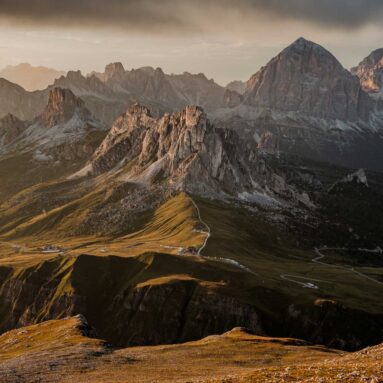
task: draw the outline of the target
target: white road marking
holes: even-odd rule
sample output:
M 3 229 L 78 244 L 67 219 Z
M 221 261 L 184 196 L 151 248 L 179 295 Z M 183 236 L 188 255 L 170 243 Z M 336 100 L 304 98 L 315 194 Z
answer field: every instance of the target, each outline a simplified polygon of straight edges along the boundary
M 312 262 L 320 264 L 325 266 L 330 267 L 338 268 L 353 272 L 354 273 L 366 279 L 376 283 L 383 286 L 383 282 L 381 282 L 366 275 L 354 269 L 354 267 L 347 267 L 336 265 L 328 264 L 320 261 L 322 260 L 325 256 L 327 256 L 320 251 L 329 250 L 341 250 L 345 251 L 349 250 L 353 250 L 354 249 L 340 248 L 329 248 L 325 247 L 327 248 L 316 248 L 314 249 L 316 253 L 318 256 L 313 259 L 312 258 Z M 371 252 L 370 250 L 364 249 L 358 249 L 358 251 L 362 251 Z
M 201 216 L 199 207 L 197 205 L 193 199 L 191 197 L 191 200 L 196 209 L 199 221 L 206 227 L 207 231 L 202 231 L 200 232 L 206 235 L 206 237 L 203 244 L 199 249 L 197 253 L 198 256 L 201 256 L 201 253 L 207 245 L 207 243 L 208 241 L 211 236 L 211 230 L 208 224 L 204 221 L 203 220 Z
M 198 231 L 198 232 L 206 235 L 205 241 L 198 251 L 197 254 L 198 256 L 202 256 L 206 259 L 213 260 L 211 261 L 216 261 L 232 265 L 245 271 L 252 274 L 257 275 L 257 273 L 256 273 L 247 267 L 235 260 L 227 258 L 214 257 L 204 256 L 201 253 L 203 249 L 207 246 L 208 241 L 211 236 L 211 230 L 208 224 L 202 219 L 199 207 L 198 206 L 192 198 L 190 197 L 191 200 L 196 209 L 199 221 L 206 227 L 207 231 Z
M 317 289 L 320 288 L 316 285 L 312 283 L 308 283 L 297 281 L 290 278 L 296 278 L 303 279 L 311 281 L 320 281 L 314 279 L 298 276 L 286 274 L 281 274 L 280 277 L 285 280 L 298 284 L 304 287 L 305 288 Z M 321 280 L 320 282 L 322 282 Z

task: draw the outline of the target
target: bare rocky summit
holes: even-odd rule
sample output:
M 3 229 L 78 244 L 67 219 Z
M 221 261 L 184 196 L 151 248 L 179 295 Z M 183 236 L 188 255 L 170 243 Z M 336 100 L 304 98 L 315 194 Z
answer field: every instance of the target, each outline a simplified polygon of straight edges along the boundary
M 366 92 L 374 94 L 383 95 L 383 48 L 375 50 L 355 67 L 351 69 L 352 73 L 358 76 L 362 87 Z
M 241 95 L 232 92 L 226 94 L 226 107 L 213 111 L 213 118 L 215 122 L 235 131 L 247 141 L 256 141 L 260 148 L 271 145 L 273 152 L 280 152 L 308 159 L 356 168 L 362 167 L 373 170 L 381 170 L 379 158 L 383 158 L 382 144 L 383 116 L 380 105 L 364 90 L 358 78 L 345 69 L 333 55 L 321 46 L 303 38 L 299 38 L 275 57 L 247 81 L 245 94 Z M 265 144 L 264 137 L 272 138 Z
M 274 58 L 248 81 L 244 99 L 246 104 L 272 109 L 276 111 L 291 112 L 298 112 L 306 115 L 323 118 L 339 119 L 343 121 L 354 121 L 360 119 L 367 119 L 372 109 L 372 104 L 367 94 L 362 90 L 358 80 L 347 71 L 332 54 L 322 47 L 303 38 L 299 38 Z
M 50 128 L 62 123 L 68 122 L 76 113 L 80 119 L 90 119 L 90 113 L 84 106 L 84 102 L 73 94 L 73 92 L 68 89 L 54 88 L 49 92 L 48 103 L 41 115 L 38 117 L 38 121 L 42 123 L 45 127 Z
M 179 113 L 166 114 L 160 119 L 153 118 L 146 107 L 136 104 L 118 119 L 107 136 L 94 155 L 91 164 L 94 173 L 98 174 L 111 170 L 128 169 L 124 179 L 149 185 L 160 180 L 167 180 L 170 186 L 178 190 L 188 191 L 193 194 L 208 194 L 238 196 L 244 194 L 250 198 L 252 193 L 256 193 L 301 199 L 298 194 L 286 183 L 283 177 L 276 174 L 267 164 L 265 160 L 257 151 L 256 147 L 241 140 L 233 130 L 218 128 L 212 125 L 202 108 L 189 106 Z
M 87 161 L 106 135 L 106 126 L 96 119 L 85 106 L 83 100 L 77 97 L 69 89 L 53 88 L 49 91 L 48 101 L 40 114 L 32 120 L 22 120 L 10 113 L 0 120 L 0 152 L 11 164 L 11 169 L 15 164 L 23 176 L 17 173 L 9 172 L 7 162 L 3 162 L 6 170 L 3 174 L 6 186 L 2 190 L 25 187 L 45 179 L 65 174 L 81 166 Z

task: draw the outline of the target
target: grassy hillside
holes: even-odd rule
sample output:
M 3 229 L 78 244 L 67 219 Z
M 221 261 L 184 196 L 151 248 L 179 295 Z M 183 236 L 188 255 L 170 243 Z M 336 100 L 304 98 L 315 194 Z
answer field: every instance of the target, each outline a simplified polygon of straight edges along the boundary
M 79 316 L 57 321 L 50 321 L 9 332 L 0 336 L 0 372 L 3 383 L 29 382 L 42 380 L 47 383 L 65 382 L 94 383 L 109 382 L 114 383 L 130 381 L 143 383 L 154 382 L 183 382 L 218 383 L 302 381 L 318 382 L 352 382 L 379 381 L 383 376 L 383 370 L 380 362 L 383 350 L 381 345 L 355 353 L 346 353 L 323 347 L 312 345 L 298 339 L 261 337 L 239 328 L 220 335 L 211 336 L 197 341 L 174 345 L 113 349 L 99 339 L 91 338 L 92 332 L 84 318 Z
M 299 337 L 336 347 L 355 349 L 378 341 L 382 336 L 380 329 L 383 322 L 382 287 L 372 279 L 383 273 L 382 268 L 353 265 L 356 270 L 324 264 L 312 262 L 317 255 L 312 248 L 302 247 L 283 223 L 266 219 L 267 213 L 248 209 L 242 206 L 198 198 L 193 199 L 184 193 L 178 194 L 153 208 L 137 214 L 133 211 L 120 234 L 92 235 L 75 235 L 77 228 L 85 223 L 90 212 L 109 205 L 111 188 L 93 187 L 90 180 L 85 188 L 78 180 L 59 183 L 37 187 L 2 205 L 4 215 L 10 217 L 1 241 L 0 275 L 2 308 L 0 317 L 2 329 L 80 313 L 85 315 L 101 334 L 108 340 L 121 345 L 169 343 L 200 338 L 218 331 L 222 332 L 236 326 L 247 326 L 261 334 Z M 42 192 L 51 197 L 52 207 L 49 211 L 35 215 L 38 210 Z M 212 233 L 200 257 L 197 250 L 206 242 L 208 226 Z M 56 252 L 43 252 L 47 243 L 59 247 Z M 70 189 L 69 197 L 60 204 L 60 193 Z M 30 208 L 19 207 L 16 200 Z M 127 208 L 123 214 L 130 215 Z

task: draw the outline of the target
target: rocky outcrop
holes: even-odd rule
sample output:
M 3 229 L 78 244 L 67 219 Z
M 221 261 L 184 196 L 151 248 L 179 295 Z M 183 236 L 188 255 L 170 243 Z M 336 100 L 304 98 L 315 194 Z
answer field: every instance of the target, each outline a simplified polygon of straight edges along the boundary
M 382 171 L 381 160 L 383 156 L 382 143 L 383 115 L 379 110 L 383 104 L 383 100 L 377 101 L 364 91 L 357 78 L 345 69 L 332 54 L 318 44 L 300 38 L 288 47 L 250 78 L 242 102 L 235 107 L 217 110 L 214 114 L 214 121 L 230 129 L 234 129 L 245 141 L 256 141 L 261 148 L 270 145 L 263 140 L 272 136 L 278 144 L 278 152 L 309 159 L 354 168 L 363 168 Z
M 383 96 L 383 47 L 374 51 L 361 62 L 360 62 L 358 66 L 351 69 L 352 73 L 359 77 L 361 85 L 364 91 L 375 94 L 379 94 Z
M 57 161 L 61 163 L 66 162 L 72 162 L 72 165 L 88 159 L 92 154 L 106 134 L 104 125 L 94 118 L 85 105 L 84 101 L 76 96 L 68 89 L 54 88 L 49 91 L 48 103 L 41 115 L 36 118 L 34 122 L 29 128 L 29 133 L 25 139 L 29 142 L 34 141 L 36 146 L 34 157 L 37 162 L 43 162 L 47 163 Z
M 51 128 L 55 126 L 69 121 L 76 114 L 79 119 L 86 120 L 90 118 L 90 113 L 84 106 L 84 102 L 79 98 L 75 96 L 70 89 L 54 88 L 49 92 L 48 103 L 41 115 L 38 117 L 38 121 L 47 128 Z
M 0 141 L 2 145 L 7 145 L 11 143 L 16 139 L 23 133 L 26 128 L 26 124 L 22 121 L 13 115 L 9 114 L 4 117 L 0 119 Z
M 80 71 L 70 71 L 67 75 L 62 77 L 55 81 L 54 86 L 71 90 L 76 96 L 81 98 L 84 102 L 86 107 L 92 114 L 96 118 L 104 124 L 111 124 L 115 119 L 119 115 L 123 112 L 131 101 L 128 94 L 114 91 L 94 73 L 89 76 L 83 76 Z
M 0 164 L 3 181 L 7 186 L 2 188 L 2 193 L 6 195 L 11 190 L 16 191 L 43 181 L 73 173 L 85 164 L 105 137 L 106 133 L 106 127 L 90 114 L 83 101 L 74 95 L 70 90 L 57 88 L 53 88 L 49 93 L 49 100 L 41 114 L 32 121 L 21 121 L 12 116 L 8 116 L 2 120 L 0 131 Z M 17 163 L 17 172 L 9 172 L 8 169 L 13 169 Z
M 307 40 L 300 38 L 274 58 L 248 81 L 244 99 L 245 104 L 285 112 L 298 112 L 304 115 L 321 118 L 338 119 L 344 121 L 355 121 L 361 119 L 366 120 L 372 110 L 372 103 L 368 95 L 362 90 L 358 81 L 351 73 L 344 69 L 335 57 L 321 46 Z
M 111 63 L 106 66 L 105 69 L 104 73 L 100 76 L 102 81 L 105 82 L 109 82 L 111 79 L 116 80 L 122 80 L 125 74 L 125 70 L 123 65 L 122 64 L 122 63 L 117 62 L 115 63 Z
M 268 193 L 294 200 L 296 195 L 292 188 L 279 176 L 275 174 L 262 157 L 258 155 L 255 145 L 245 144 L 233 130 L 216 128 L 210 122 L 201 108 L 190 106 L 178 113 L 166 114 L 160 119 L 153 118 L 147 108 L 136 104 L 117 120 L 108 135 L 95 153 L 91 163 L 94 175 L 128 166 L 128 173 L 125 177 L 133 182 L 149 185 L 159 181 L 166 181 L 169 187 L 197 194 L 209 194 L 237 196 L 241 193 Z

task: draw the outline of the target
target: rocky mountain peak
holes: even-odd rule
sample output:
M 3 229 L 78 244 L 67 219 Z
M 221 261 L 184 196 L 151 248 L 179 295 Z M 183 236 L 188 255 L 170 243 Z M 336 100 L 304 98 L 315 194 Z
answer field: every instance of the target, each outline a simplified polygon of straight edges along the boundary
M 151 113 L 149 109 L 145 106 L 141 104 L 137 103 L 132 104 L 134 105 L 129 106 L 128 110 L 127 110 L 126 114 L 135 115 L 146 115 L 150 117 L 151 117 Z
M 46 127 L 50 128 L 64 122 L 68 121 L 75 115 L 76 111 L 84 117 L 88 117 L 89 113 L 84 106 L 84 102 L 80 98 L 76 97 L 72 91 L 68 89 L 56 88 L 50 89 L 48 99 L 48 103 L 42 114 L 37 119 Z
M 301 45 L 314 44 L 313 42 L 308 40 L 303 37 L 299 37 L 296 41 L 291 44 L 296 45 Z
M 106 81 L 110 80 L 112 78 L 119 78 L 123 77 L 125 73 L 125 69 L 122 63 L 120 62 L 114 62 L 116 63 L 111 63 L 106 66 L 105 69 L 103 76 L 103 80 Z
M 293 42 L 290 46 L 291 47 L 303 47 L 301 48 L 308 47 L 317 47 L 317 48 L 325 50 L 324 48 L 312 41 L 308 40 L 303 37 L 299 37 L 298 39 Z
M 154 72 L 155 75 L 160 76 L 164 76 L 165 74 L 161 67 L 157 67 Z
M 241 140 L 234 130 L 217 128 L 208 119 L 203 109 L 197 106 L 188 106 L 179 113 L 168 113 L 159 119 L 151 118 L 147 108 L 136 104 L 117 120 L 109 133 L 93 157 L 90 166 L 94 175 L 117 170 L 122 173 L 125 181 L 146 185 L 148 187 L 160 181 L 169 190 L 175 189 L 189 192 L 193 194 L 208 194 L 229 195 L 245 199 L 260 196 L 268 195 L 289 196 L 290 201 L 297 195 L 281 176 L 277 176 L 267 165 L 264 159 L 258 156 L 256 146 Z
M 354 121 L 360 119 L 367 119 L 369 114 L 372 110 L 373 105 L 367 94 L 362 91 L 357 80 L 351 73 L 344 69 L 337 59 L 324 48 L 317 44 L 300 37 L 248 80 L 245 95 L 245 104 L 286 112 L 295 112 L 307 116 L 348 121 Z
M 308 72 L 321 73 L 322 68 L 327 75 L 326 71 L 329 69 L 330 65 L 332 69 L 338 71 L 344 71 L 344 69 L 338 60 L 326 49 L 320 45 L 312 41 L 306 39 L 302 37 L 300 37 L 281 52 L 280 55 L 285 57 L 297 55 L 302 56 L 304 62 L 300 62 L 307 65 L 303 68 L 304 72 Z M 324 68 L 319 65 L 320 63 L 325 64 Z M 297 57 L 291 57 L 296 60 L 297 60 Z
M 352 73 L 359 77 L 362 88 L 367 92 L 371 93 L 375 93 L 383 95 L 383 47 L 374 51 L 361 62 L 358 66 L 351 69 Z
M 80 70 L 76 70 L 78 71 L 68 71 L 66 75 L 67 76 L 61 76 L 57 81 L 64 78 L 68 80 L 66 81 L 78 82 L 82 81 L 83 77 L 83 76 Z
M 206 122 L 207 117 L 206 114 L 202 108 L 198 106 L 187 106 L 184 111 L 185 117 L 186 126 L 189 127 L 200 126 L 198 125 L 202 122 L 200 121 Z

